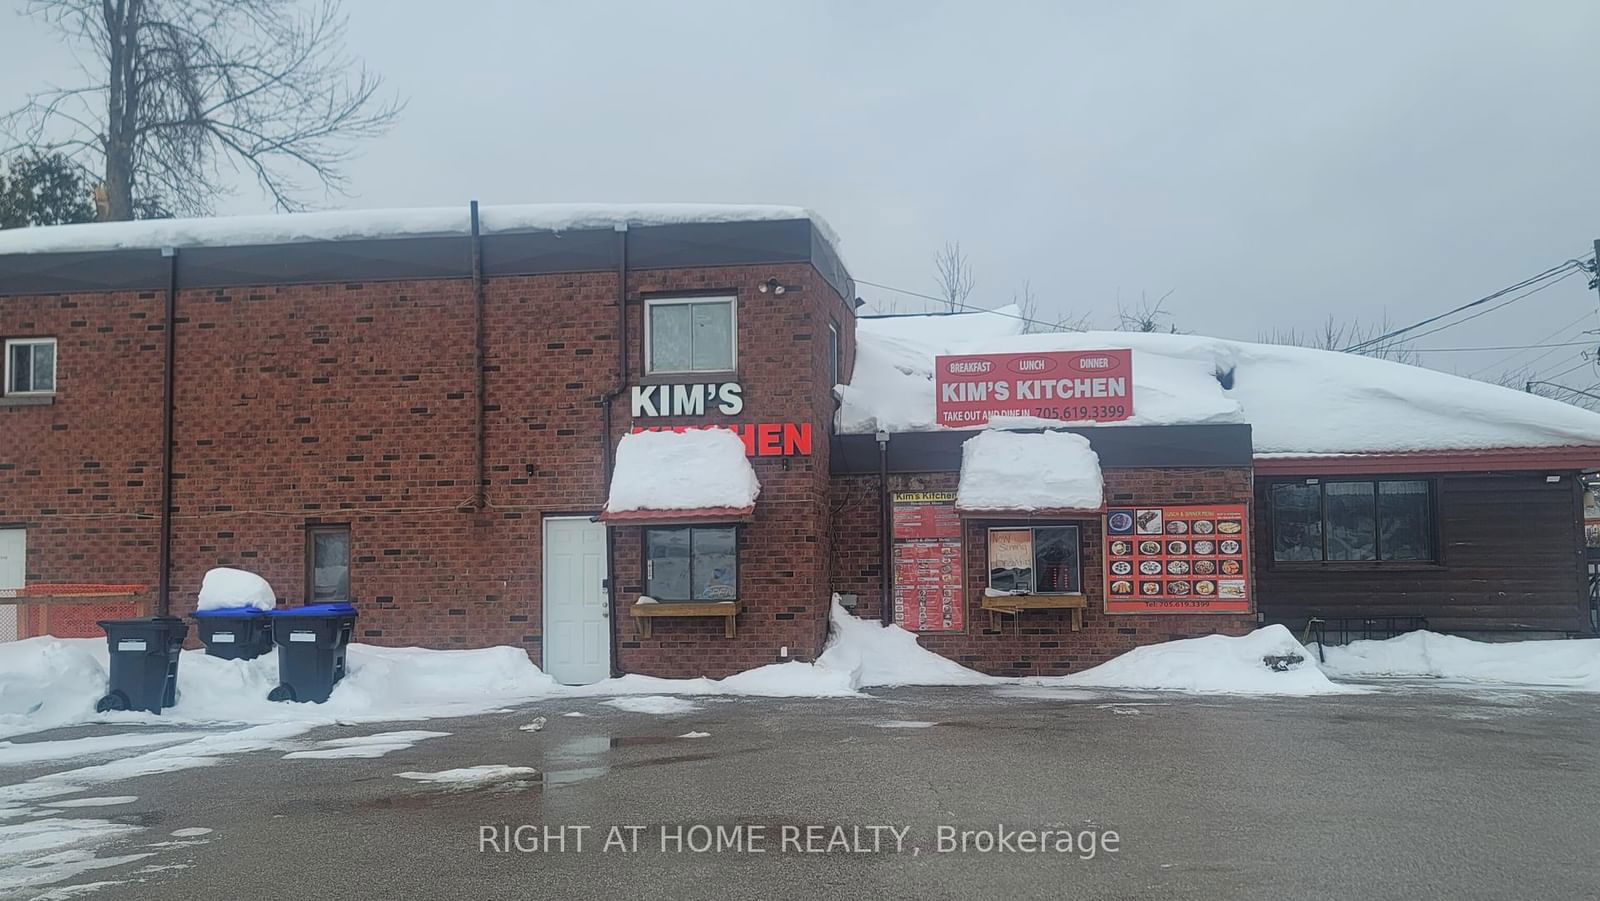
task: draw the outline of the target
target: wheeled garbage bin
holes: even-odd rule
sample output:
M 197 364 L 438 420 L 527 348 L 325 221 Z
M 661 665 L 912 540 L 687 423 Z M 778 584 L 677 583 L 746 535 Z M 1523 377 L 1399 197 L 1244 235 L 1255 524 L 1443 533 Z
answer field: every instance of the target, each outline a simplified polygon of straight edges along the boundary
M 268 652 L 273 648 L 272 629 L 266 612 L 255 607 L 246 606 L 195 611 L 193 615 L 198 636 L 205 646 L 207 655 L 224 659 L 252 660 Z
M 139 618 L 99 621 L 98 625 L 106 631 L 110 661 L 108 693 L 97 702 L 96 711 L 141 710 L 157 713 L 175 703 L 176 680 L 182 646 L 188 632 L 188 624 L 178 617 L 143 617 Z
M 353 606 L 341 603 L 272 610 L 269 614 L 274 644 L 277 648 L 280 684 L 269 693 L 268 700 L 324 703 L 345 673 L 347 648 L 350 643 L 357 614 Z

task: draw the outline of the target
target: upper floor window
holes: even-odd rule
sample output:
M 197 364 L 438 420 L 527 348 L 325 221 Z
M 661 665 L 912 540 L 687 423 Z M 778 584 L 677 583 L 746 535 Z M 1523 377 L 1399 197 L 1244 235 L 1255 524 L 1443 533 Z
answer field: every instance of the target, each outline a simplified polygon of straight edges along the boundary
M 57 343 L 55 338 L 19 338 L 5 340 L 4 383 L 4 393 L 8 395 L 45 395 L 54 393 L 56 384 L 56 357 Z
M 659 298 L 646 300 L 645 352 L 647 373 L 727 372 L 734 370 L 736 361 L 736 306 L 734 297 L 706 297 L 702 298 Z
M 1270 486 L 1273 556 L 1276 562 L 1427 562 L 1435 560 L 1432 482 L 1426 479 L 1330 480 L 1313 479 L 1300 482 L 1283 482 Z

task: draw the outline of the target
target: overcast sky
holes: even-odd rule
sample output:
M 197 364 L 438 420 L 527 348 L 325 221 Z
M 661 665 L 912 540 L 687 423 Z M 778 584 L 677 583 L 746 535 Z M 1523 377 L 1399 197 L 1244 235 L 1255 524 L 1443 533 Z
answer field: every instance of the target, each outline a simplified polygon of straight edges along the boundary
M 817 209 L 843 236 L 842 252 L 856 277 L 935 294 L 931 256 L 945 240 L 960 240 L 977 272 L 976 304 L 1000 305 L 1030 279 L 1045 314 L 1090 314 L 1100 325 L 1114 322 L 1117 300 L 1165 294 L 1179 329 L 1246 339 L 1275 328 L 1311 328 L 1328 316 L 1410 322 L 1473 299 L 1587 251 L 1600 232 L 1600 7 L 1590 0 L 1522 2 L 926 2 L 580 2 L 349 0 L 350 46 L 410 101 L 402 124 L 351 166 L 353 195 L 318 202 L 342 208 L 554 201 L 706 201 L 799 203 Z M 1498 312 L 1422 340 L 1422 347 L 1454 347 L 1580 340 L 1599 325 L 1595 295 L 1578 276 Z M 71 72 L 69 53 L 45 27 L 11 14 L 0 20 L 0 106 Z M 1426 362 L 1445 370 L 1512 369 L 1542 352 L 1432 353 Z M 1536 369 L 1582 389 L 1600 377 L 1570 346 L 1536 360 Z M 246 184 L 224 212 L 264 212 L 271 204 Z M 863 286 L 874 306 L 894 295 Z

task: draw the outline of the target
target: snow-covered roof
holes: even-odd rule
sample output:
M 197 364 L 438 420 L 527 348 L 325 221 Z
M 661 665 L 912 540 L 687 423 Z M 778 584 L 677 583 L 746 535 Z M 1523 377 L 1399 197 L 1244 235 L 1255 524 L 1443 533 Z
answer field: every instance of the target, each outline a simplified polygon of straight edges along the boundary
M 839 426 L 843 433 L 930 431 L 942 429 L 935 421 L 934 357 L 941 354 L 1002 353 L 1129 348 L 1133 350 L 1133 417 L 1116 425 L 1250 423 L 1256 455 L 1313 455 L 1578 446 L 1600 446 L 1600 415 L 1560 402 L 1441 372 L 1347 353 L 1186 335 L 1091 331 L 1024 335 L 1014 307 L 987 313 L 860 319 L 852 383 L 840 387 Z
M 12 254 L 279 244 L 360 239 L 462 235 L 470 234 L 470 215 L 467 205 L 448 207 L 383 209 L 65 225 L 0 231 L 0 255 Z M 632 226 L 768 221 L 802 219 L 810 221 L 837 250 L 838 237 L 823 219 L 811 210 L 798 206 L 679 203 L 603 204 L 597 202 L 480 206 L 480 227 L 483 233 L 554 231 Z
M 964 512 L 1055 512 L 1099 510 L 1103 505 L 1103 479 L 1098 457 L 1085 437 L 1062 431 L 1024 433 L 993 430 L 981 433 L 963 442 L 961 472 L 955 507 Z
M 743 442 L 731 429 L 702 429 L 650 431 L 628 434 L 619 442 L 607 503 L 601 517 L 611 519 L 638 519 L 645 515 L 667 512 L 709 517 L 750 514 L 761 488 L 746 454 Z

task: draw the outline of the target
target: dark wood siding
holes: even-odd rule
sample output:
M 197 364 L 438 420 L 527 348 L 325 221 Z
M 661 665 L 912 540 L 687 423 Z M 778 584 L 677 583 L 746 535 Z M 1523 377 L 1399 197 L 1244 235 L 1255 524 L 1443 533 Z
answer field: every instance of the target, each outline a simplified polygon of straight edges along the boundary
M 1283 623 L 1298 631 L 1309 616 L 1425 615 L 1432 629 L 1440 631 L 1556 631 L 1589 633 L 1582 513 L 1582 489 L 1576 473 L 1567 472 L 1557 484 L 1546 483 L 1546 473 L 1434 474 L 1439 562 L 1431 566 L 1404 566 L 1393 564 L 1275 564 L 1272 558 L 1270 484 L 1296 479 L 1258 478 L 1256 488 L 1255 546 L 1258 606 L 1267 622 Z

